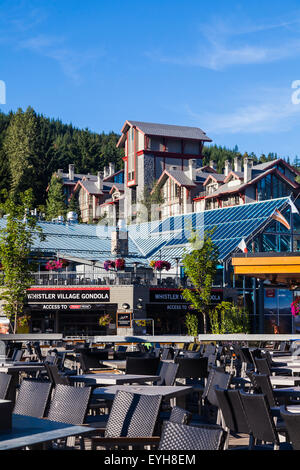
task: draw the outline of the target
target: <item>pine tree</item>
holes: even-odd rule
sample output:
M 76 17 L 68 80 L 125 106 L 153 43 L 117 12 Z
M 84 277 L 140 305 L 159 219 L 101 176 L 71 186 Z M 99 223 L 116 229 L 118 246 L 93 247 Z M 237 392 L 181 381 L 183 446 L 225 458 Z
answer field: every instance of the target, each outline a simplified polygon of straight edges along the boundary
M 50 183 L 48 191 L 48 197 L 46 203 L 46 219 L 51 220 L 59 216 L 65 216 L 67 208 L 65 202 L 65 198 L 63 190 L 63 186 L 62 179 L 53 174 Z
M 81 220 L 81 213 L 79 204 L 78 197 L 77 195 L 73 193 L 70 198 L 68 206 L 68 211 L 74 212 L 77 214 L 79 223 Z
M 21 108 L 13 115 L 8 126 L 3 144 L 3 148 L 7 159 L 11 177 L 11 184 L 10 189 L 12 198 L 16 198 L 18 194 L 32 187 L 34 193 L 35 201 L 40 200 L 42 193 L 42 176 L 44 167 L 41 155 L 40 136 L 40 130 L 39 121 L 36 114 L 33 109 L 29 107 L 24 113 Z

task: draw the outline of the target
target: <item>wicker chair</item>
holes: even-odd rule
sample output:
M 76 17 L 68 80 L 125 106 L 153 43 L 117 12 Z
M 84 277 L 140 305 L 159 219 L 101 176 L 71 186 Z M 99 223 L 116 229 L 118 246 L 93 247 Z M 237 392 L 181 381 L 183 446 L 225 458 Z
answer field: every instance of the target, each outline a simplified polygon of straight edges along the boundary
M 118 391 L 113 401 L 106 428 L 100 432 L 105 437 L 101 437 L 96 435 L 91 438 L 92 442 L 92 450 L 100 446 L 107 448 L 118 446 L 125 447 L 133 445 L 152 445 L 158 444 L 159 438 L 153 436 L 157 423 L 161 405 L 162 397 L 158 395 L 153 396 L 136 394 L 123 391 Z
M 51 400 L 47 417 L 49 420 L 72 424 L 75 425 L 80 425 L 84 423 L 87 414 L 88 406 L 91 394 L 91 387 L 76 387 L 59 384 L 55 387 L 53 396 Z
M 223 429 L 217 426 L 207 425 L 203 425 L 196 427 L 167 421 L 163 425 L 162 433 L 158 449 L 159 451 L 172 450 L 186 451 L 205 450 L 223 450 L 226 434 Z
M 289 441 L 291 443 L 293 450 L 300 450 L 300 413 L 296 413 L 288 411 L 285 406 L 281 406 L 280 408 L 281 416 L 283 419 L 285 423 L 288 435 Z
M 292 448 L 285 442 L 280 442 L 279 434 L 276 428 L 274 420 L 270 412 L 270 409 L 265 395 L 261 394 L 251 394 L 239 391 L 249 427 L 251 433 L 254 439 L 255 444 L 258 442 L 264 442 L 265 445 L 257 447 L 260 451 L 262 449 L 269 450 L 268 449 L 278 450 L 282 449 L 289 450 Z M 256 450 L 256 444 L 252 449 Z M 268 443 L 272 445 L 267 445 Z
M 34 380 L 23 379 L 20 386 L 17 396 L 13 412 L 15 414 L 25 415 L 33 417 L 40 418 L 44 417 L 50 396 L 52 385 L 50 382 L 42 382 Z

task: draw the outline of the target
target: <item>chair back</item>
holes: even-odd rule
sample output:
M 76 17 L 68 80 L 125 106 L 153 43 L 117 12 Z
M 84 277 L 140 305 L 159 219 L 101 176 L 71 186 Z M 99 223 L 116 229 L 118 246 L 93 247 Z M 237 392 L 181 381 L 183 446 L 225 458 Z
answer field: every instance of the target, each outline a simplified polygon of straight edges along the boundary
M 262 441 L 279 445 L 279 439 L 272 416 L 271 416 L 268 404 L 265 395 L 261 394 L 251 394 L 239 391 L 249 427 L 251 433 L 255 439 Z
M 53 396 L 49 408 L 47 418 L 52 421 L 56 421 L 76 425 L 80 425 L 84 423 L 86 416 L 91 394 L 91 387 L 77 387 L 59 384 L 55 387 Z
M 220 426 L 204 425 L 200 425 L 196 427 L 167 421 L 163 424 L 161 437 L 158 449 L 159 451 L 170 450 L 188 451 L 205 450 L 220 450 L 224 448 L 225 432 Z
M 285 423 L 287 432 L 288 434 L 289 440 L 292 445 L 293 450 L 300 450 L 300 413 L 296 413 L 288 411 L 285 406 L 281 406 L 280 409 L 280 413 Z
M 161 407 L 162 397 L 159 395 L 144 395 L 123 391 L 118 391 L 115 396 L 112 405 L 106 427 L 105 432 L 105 437 L 120 437 L 124 436 L 131 437 L 148 437 L 152 436 L 158 419 L 158 415 Z
M 228 390 L 220 388 L 218 385 L 215 385 L 215 390 L 216 398 L 218 402 L 219 409 L 221 410 L 223 421 L 225 425 L 230 431 L 237 432 L 236 430 L 236 426 L 234 416 L 234 411 L 231 407 L 228 398 L 226 391 Z
M 192 418 L 192 413 L 188 411 L 177 406 L 174 406 L 171 411 L 169 419 L 169 421 L 175 423 L 184 424 L 188 425 L 190 422 Z
M 177 378 L 208 378 L 208 358 L 204 357 L 196 359 L 187 358 L 178 356 L 175 361 L 179 366 L 177 373 Z
M 224 389 L 228 389 L 229 386 L 231 381 L 232 376 L 230 374 L 216 370 L 215 369 L 209 388 L 207 395 L 207 400 L 210 404 L 215 406 L 218 407 L 218 402 L 215 391 L 215 387 L 217 384 L 220 388 Z
M 50 396 L 52 385 L 50 382 L 46 382 L 38 381 L 27 379 L 23 379 L 22 381 L 17 395 L 13 412 L 15 414 L 24 415 L 33 417 L 40 418 L 44 417 L 47 406 Z
M 156 384 L 157 385 L 173 386 L 175 382 L 177 375 L 179 364 L 170 362 L 162 361 L 161 362 L 160 367 L 158 371 L 158 375 L 160 376 L 160 380 L 157 381 Z
M 269 375 L 271 374 L 270 368 L 268 362 L 266 358 L 255 358 L 255 362 L 257 370 L 260 374 L 264 374 Z
M 156 375 L 159 367 L 160 362 L 160 358 L 155 358 L 131 357 L 128 356 L 126 359 L 126 374 L 147 375 Z
M 0 372 L 0 399 L 4 399 L 3 400 L 7 399 L 12 381 L 12 375 L 2 372 Z
M 54 364 L 52 364 L 44 363 L 50 381 L 52 382 L 53 386 L 55 386 L 59 384 L 66 385 L 70 385 L 70 382 L 68 377 L 63 375 L 59 373 L 58 366 Z
M 254 381 L 255 385 L 256 393 L 264 394 L 265 395 L 268 402 L 269 407 L 275 407 L 276 403 L 270 379 L 270 376 L 267 374 L 260 374 L 254 373 L 253 376 Z

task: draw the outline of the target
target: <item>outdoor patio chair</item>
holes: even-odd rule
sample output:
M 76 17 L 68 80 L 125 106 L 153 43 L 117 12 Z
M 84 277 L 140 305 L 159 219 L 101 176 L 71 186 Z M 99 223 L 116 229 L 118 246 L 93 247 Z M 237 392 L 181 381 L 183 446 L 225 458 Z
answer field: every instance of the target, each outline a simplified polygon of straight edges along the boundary
M 216 385 L 215 388 L 215 392 L 221 414 L 221 423 L 222 427 L 228 431 L 227 439 L 225 447 L 228 447 L 230 433 L 237 435 L 242 434 L 249 435 L 249 442 L 248 446 L 239 446 L 232 449 L 237 450 L 247 450 L 251 449 L 252 445 L 252 438 L 245 413 L 242 404 L 240 395 L 238 390 L 231 390 L 223 389 Z
M 288 411 L 285 406 L 281 406 L 280 409 L 281 416 L 285 423 L 287 431 L 288 437 L 288 439 L 292 446 L 293 450 L 300 450 L 300 411 L 297 413 Z
M 103 437 L 95 434 L 91 437 L 92 449 L 93 450 L 100 446 L 107 448 L 118 446 L 125 447 L 136 445 L 144 446 L 145 445 L 157 445 L 159 442 L 159 436 L 152 436 L 157 426 L 159 412 L 161 407 L 162 397 L 158 395 L 153 396 L 137 394 L 123 391 L 118 391 L 114 398 L 108 419 L 107 424 L 105 429 L 99 430 Z
M 8 398 L 10 390 L 10 388 L 12 384 L 12 375 L 2 372 L 0 372 L 0 399 L 2 399 L 4 400 Z
M 33 380 L 23 379 L 17 394 L 15 404 L 13 411 L 14 415 L 15 414 L 25 415 L 33 417 L 40 418 L 44 417 L 52 388 L 52 384 L 49 382 L 44 382 Z
M 242 403 L 244 409 L 251 434 L 253 436 L 254 442 L 253 450 L 290 450 L 291 446 L 286 442 L 281 442 L 279 433 L 276 429 L 275 423 L 270 411 L 266 398 L 264 394 L 252 394 L 239 391 Z
M 220 426 L 212 426 L 202 425 L 197 427 L 166 421 L 163 425 L 161 439 L 158 448 L 159 451 L 172 450 L 186 451 L 205 450 L 224 450 L 224 445 L 226 433 Z

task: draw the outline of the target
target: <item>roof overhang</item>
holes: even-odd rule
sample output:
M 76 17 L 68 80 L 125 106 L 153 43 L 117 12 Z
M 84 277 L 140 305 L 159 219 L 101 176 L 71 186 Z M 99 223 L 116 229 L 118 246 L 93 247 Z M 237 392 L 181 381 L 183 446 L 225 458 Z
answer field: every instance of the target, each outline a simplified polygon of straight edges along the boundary
M 240 275 L 259 279 L 269 281 L 270 284 L 284 286 L 292 290 L 297 289 L 300 285 L 300 252 L 293 252 L 281 253 L 270 252 L 266 253 L 250 253 L 233 255 L 232 260 L 235 275 Z

